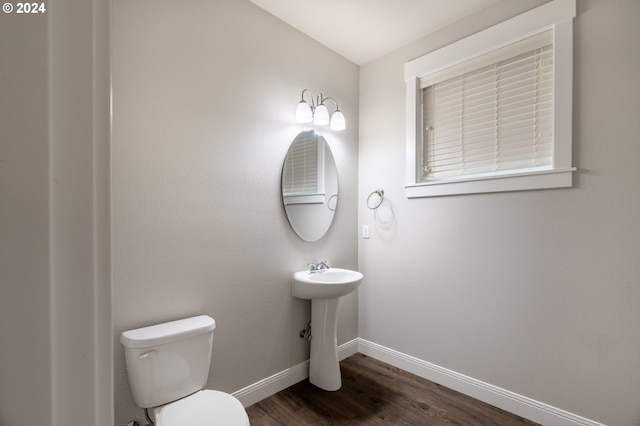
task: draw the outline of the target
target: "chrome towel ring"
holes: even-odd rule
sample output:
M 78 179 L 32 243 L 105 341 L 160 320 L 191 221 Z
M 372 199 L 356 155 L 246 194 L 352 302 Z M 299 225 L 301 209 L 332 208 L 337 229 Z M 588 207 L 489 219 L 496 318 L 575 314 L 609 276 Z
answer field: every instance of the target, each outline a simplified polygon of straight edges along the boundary
M 328 201 L 327 204 L 328 209 L 334 212 L 336 211 L 337 205 L 337 201 L 338 194 L 335 194 L 331 196 Z M 331 201 L 335 199 L 336 199 L 335 203 L 334 204 L 332 209 L 331 205 Z
M 384 198 L 384 190 L 379 188 L 371 193 L 368 197 L 367 200 L 367 207 L 372 210 L 376 209 L 381 205 Z M 374 198 L 372 201 L 372 197 L 377 194 L 378 199 Z

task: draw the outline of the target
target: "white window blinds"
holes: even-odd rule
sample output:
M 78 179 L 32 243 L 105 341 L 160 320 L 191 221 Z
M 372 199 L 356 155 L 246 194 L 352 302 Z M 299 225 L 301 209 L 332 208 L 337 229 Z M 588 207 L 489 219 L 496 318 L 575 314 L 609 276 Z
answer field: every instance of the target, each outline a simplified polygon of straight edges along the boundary
M 418 180 L 425 182 L 522 171 L 545 170 L 553 168 L 553 48 L 551 32 L 548 32 L 488 54 L 472 63 L 466 63 L 445 72 L 446 80 L 442 80 L 442 73 L 421 79 L 423 115 L 423 141 L 418 159 L 422 173 Z
M 286 158 L 283 170 L 282 186 L 283 194 L 288 195 L 318 194 L 319 190 L 319 145 L 317 135 L 313 132 L 307 132 L 304 137 L 300 137 L 292 146 Z

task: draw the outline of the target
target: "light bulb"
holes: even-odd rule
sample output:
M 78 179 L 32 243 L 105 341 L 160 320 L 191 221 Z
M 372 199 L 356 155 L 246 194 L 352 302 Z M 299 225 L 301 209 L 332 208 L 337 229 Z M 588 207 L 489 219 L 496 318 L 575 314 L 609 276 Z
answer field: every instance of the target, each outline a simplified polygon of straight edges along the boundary
M 314 115 L 313 122 L 317 125 L 325 125 L 329 124 L 330 120 L 329 119 L 329 115 L 327 107 L 323 104 L 320 104 L 316 109 L 313 115 Z
M 311 107 L 306 101 L 302 100 L 299 103 L 296 109 L 296 121 L 299 123 L 310 123 L 313 119 L 313 115 Z
M 346 127 L 346 123 L 345 118 L 343 114 L 340 110 L 336 110 L 331 116 L 330 127 L 333 130 L 344 130 Z

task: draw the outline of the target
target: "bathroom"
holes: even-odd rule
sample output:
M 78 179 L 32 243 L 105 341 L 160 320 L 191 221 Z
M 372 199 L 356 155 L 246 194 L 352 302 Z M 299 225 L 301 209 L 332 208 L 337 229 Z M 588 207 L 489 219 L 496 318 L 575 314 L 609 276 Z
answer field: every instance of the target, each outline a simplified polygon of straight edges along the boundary
M 402 72 L 405 62 L 511 17 L 545 1 L 524 4 L 504 0 L 370 62 L 358 66 L 247 1 L 198 1 L 188 8 L 176 2 L 114 0 L 110 2 L 113 99 L 110 181 L 99 159 L 109 157 L 99 140 L 84 151 L 71 144 L 91 133 L 92 114 L 80 96 L 59 107 L 73 87 L 104 92 L 81 68 L 46 60 L 53 51 L 66 58 L 101 47 L 86 42 L 88 7 L 74 9 L 68 32 L 56 25 L 62 11 L 28 18 L 10 30 L 24 36 L 19 45 L 8 46 L 7 28 L 0 19 L 3 50 L 34 68 L 4 99 L 21 98 L 20 110 L 35 121 L 19 144 L 1 147 L 2 218 L 2 291 L 0 299 L 0 424 L 123 424 L 140 415 L 131 398 L 118 333 L 130 328 L 203 313 L 217 320 L 209 387 L 233 393 L 308 360 L 308 343 L 298 336 L 310 318 L 310 303 L 291 297 L 291 274 L 312 261 L 327 259 L 331 265 L 362 271 L 366 278 L 358 291 L 341 299 L 337 344 L 375 344 L 472 378 L 598 424 L 640 425 L 640 411 L 636 396 L 640 387 L 640 223 L 639 158 L 640 54 L 638 50 L 640 6 L 634 1 L 578 0 L 574 29 L 573 138 L 574 187 L 561 189 L 409 199 L 405 196 L 405 85 Z M 304 87 L 337 99 L 348 123 L 345 131 L 322 130 L 337 163 L 341 200 L 328 234 L 315 243 L 304 242 L 293 233 L 283 212 L 279 186 L 283 161 L 292 139 L 307 126 L 294 123 L 294 109 Z M 382 187 L 391 222 L 366 207 L 367 196 Z M 23 134 L 26 124 L 0 116 L 7 135 Z M 80 133 L 51 123 L 65 122 L 67 110 Z M 362 239 L 362 226 L 370 228 L 370 238 Z M 48 83 L 40 70 L 53 69 Z M 21 54 L 27 46 L 33 54 L 25 60 Z

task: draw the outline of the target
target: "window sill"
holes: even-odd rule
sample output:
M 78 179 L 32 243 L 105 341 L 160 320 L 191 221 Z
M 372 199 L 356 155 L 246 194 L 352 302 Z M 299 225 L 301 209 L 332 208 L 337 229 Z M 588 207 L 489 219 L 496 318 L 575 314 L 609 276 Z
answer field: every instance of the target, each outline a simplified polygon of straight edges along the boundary
M 323 204 L 325 200 L 325 193 L 307 194 L 300 194 L 288 193 L 283 196 L 284 204 L 286 205 L 309 204 Z
M 406 197 L 411 198 L 431 197 L 453 195 L 530 190 L 568 187 L 572 187 L 572 174 L 576 167 L 564 169 L 559 169 L 513 174 L 509 174 L 470 178 L 463 180 L 454 180 L 409 184 L 405 185 Z

